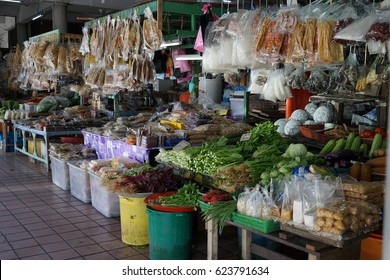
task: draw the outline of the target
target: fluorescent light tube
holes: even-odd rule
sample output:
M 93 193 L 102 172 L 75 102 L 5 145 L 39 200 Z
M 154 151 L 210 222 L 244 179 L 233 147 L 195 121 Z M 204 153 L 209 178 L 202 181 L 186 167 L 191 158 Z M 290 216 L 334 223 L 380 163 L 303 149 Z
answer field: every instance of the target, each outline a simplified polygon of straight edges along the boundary
M 162 48 L 168 47 L 171 46 L 177 46 L 182 44 L 181 40 L 171 40 L 173 41 L 162 42 L 161 47 Z
M 43 17 L 43 13 L 40 13 L 32 17 L 32 21 L 33 21 L 42 17 Z
M 204 59 L 198 54 L 190 54 L 186 55 L 181 55 L 177 57 L 176 56 L 176 60 L 200 60 Z
M 20 0 L 0 0 L 0 2 L 7 2 L 16 3 L 20 3 Z

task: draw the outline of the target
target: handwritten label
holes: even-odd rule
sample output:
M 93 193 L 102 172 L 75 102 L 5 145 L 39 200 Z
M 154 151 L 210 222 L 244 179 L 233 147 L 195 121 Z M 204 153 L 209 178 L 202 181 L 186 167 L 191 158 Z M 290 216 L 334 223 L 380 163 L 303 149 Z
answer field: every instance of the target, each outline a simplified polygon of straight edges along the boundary
M 184 140 L 182 140 L 182 141 L 178 143 L 174 148 L 173 146 L 173 150 L 178 151 L 180 151 L 184 149 L 189 146 L 190 146 L 190 143 Z
M 248 141 L 251 137 L 251 133 L 245 133 L 247 134 L 243 134 L 240 139 L 241 143 L 242 142 Z

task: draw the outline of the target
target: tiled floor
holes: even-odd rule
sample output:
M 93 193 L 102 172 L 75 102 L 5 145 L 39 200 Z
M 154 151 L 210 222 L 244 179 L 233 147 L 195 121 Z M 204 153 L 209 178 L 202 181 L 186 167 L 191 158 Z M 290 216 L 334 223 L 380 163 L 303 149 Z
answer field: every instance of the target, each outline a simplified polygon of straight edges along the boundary
M 102 260 L 123 259 L 144 260 L 149 259 L 149 252 L 148 247 L 137 247 L 124 244 L 121 240 L 121 228 L 119 218 L 107 218 L 91 206 L 73 197 L 69 191 L 64 191 L 51 182 L 51 175 L 42 163 L 34 162 L 26 156 L 19 154 L 0 152 L 0 259 L 37 259 L 42 260 L 51 259 L 60 260 L 71 259 Z M 220 238 L 219 245 L 219 259 L 239 259 L 239 253 L 236 228 L 227 227 Z M 192 259 L 206 260 L 207 241 L 203 222 L 199 219 L 198 229 L 193 239 L 192 252 Z

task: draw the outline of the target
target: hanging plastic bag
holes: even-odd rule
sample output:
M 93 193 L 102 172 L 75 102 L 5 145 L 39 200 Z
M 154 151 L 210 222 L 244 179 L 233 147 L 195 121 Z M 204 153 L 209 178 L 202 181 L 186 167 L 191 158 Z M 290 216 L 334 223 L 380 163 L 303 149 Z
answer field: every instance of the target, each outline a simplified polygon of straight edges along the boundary
M 303 69 L 303 67 L 298 67 L 288 76 L 287 81 L 287 85 L 294 89 L 299 89 L 304 88 L 305 84 L 306 84 L 307 78 Z
M 338 43 L 344 45 L 353 44 L 353 41 L 349 41 L 340 39 L 336 39 L 334 38 L 336 34 L 349 25 L 358 18 L 358 16 L 355 8 L 352 2 L 349 2 L 344 9 L 342 14 L 340 18 L 337 20 L 336 24 L 333 29 L 332 36 L 332 42 L 334 43 Z
M 278 100 L 283 101 L 290 97 L 292 97 L 291 89 L 286 85 L 285 77 L 284 76 L 283 69 L 276 69 L 270 71 L 267 82 L 264 85 L 262 93 L 264 97 L 264 99 L 269 100 L 275 102 Z
M 377 22 L 372 25 L 365 36 L 366 40 L 370 40 L 384 42 L 390 38 L 390 26 L 389 22 L 390 18 L 390 12 L 382 12 L 379 17 Z
M 343 29 L 334 36 L 334 39 L 338 39 L 350 41 L 365 42 L 366 40 L 366 35 L 369 30 L 374 23 L 377 22 L 378 18 L 379 18 L 377 14 L 372 14 L 368 16 L 355 21 L 354 22 Z
M 294 31 L 298 20 L 297 19 L 295 12 L 295 8 L 286 8 L 284 9 L 280 9 L 278 12 L 276 21 L 276 25 L 275 27 L 277 31 L 278 32 L 282 34 L 292 34 Z
M 311 72 L 310 76 L 307 80 L 304 87 L 307 90 L 314 93 L 321 93 L 326 91 L 328 87 L 328 83 L 329 79 L 328 75 L 322 70 L 320 69 L 313 69 Z
M 291 187 L 291 181 L 285 181 L 284 184 L 283 198 L 282 203 L 280 219 L 281 221 L 286 222 L 291 221 L 293 218 L 293 206 L 294 194 Z
M 87 53 L 91 52 L 90 51 L 89 44 L 89 36 L 88 29 L 87 27 L 83 27 L 82 30 L 83 36 L 79 51 L 81 52 L 83 56 Z
M 148 6 L 144 11 L 145 19 L 143 22 L 143 36 L 145 47 L 146 48 L 155 51 L 159 49 L 161 45 L 163 37 L 161 31 L 158 27 L 158 23 L 157 22 L 154 18 L 151 10 Z
M 204 52 L 204 48 L 202 32 L 201 27 L 199 27 L 196 39 L 194 45 L 194 49 L 200 52 Z
M 255 70 L 251 70 L 250 83 L 250 87 L 249 85 L 248 91 L 255 94 L 259 94 L 263 92 L 264 85 L 265 85 L 267 81 L 267 77 L 269 76 L 269 70 L 265 69 L 253 69 Z
M 379 40 L 368 39 L 367 44 L 368 51 L 370 54 L 371 55 L 383 54 L 383 56 L 386 52 L 386 47 L 385 42 L 382 42 Z

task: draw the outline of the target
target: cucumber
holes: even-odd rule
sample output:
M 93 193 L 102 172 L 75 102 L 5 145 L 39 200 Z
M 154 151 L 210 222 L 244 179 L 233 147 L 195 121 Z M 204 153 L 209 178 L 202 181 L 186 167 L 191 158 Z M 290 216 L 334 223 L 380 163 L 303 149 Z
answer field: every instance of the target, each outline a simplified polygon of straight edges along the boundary
M 342 151 L 344 148 L 346 141 L 345 139 L 340 139 L 336 141 L 336 144 L 332 151 L 333 152 Z
M 357 151 L 359 151 L 359 149 L 361 145 L 361 140 L 359 136 L 356 136 L 353 141 L 351 147 L 350 145 L 350 150 Z
M 364 156 L 368 156 L 368 151 L 369 153 L 368 149 L 368 145 L 365 143 L 364 143 L 360 145 L 359 152 Z
M 356 137 L 355 133 L 353 132 L 351 132 L 348 136 L 346 141 L 344 149 L 346 150 L 350 150 L 354 141 Z
M 327 143 L 322 149 L 319 154 L 322 155 L 322 154 L 326 154 L 332 152 L 332 151 L 336 144 L 336 140 L 331 140 L 327 142 Z
M 378 134 L 375 134 L 373 142 L 371 146 L 371 148 L 369 152 L 368 156 L 371 157 L 374 151 L 381 147 L 383 139 L 381 134 L 380 133 L 376 133 Z
M 387 142 L 384 138 L 382 141 L 381 148 L 386 149 L 387 145 Z

